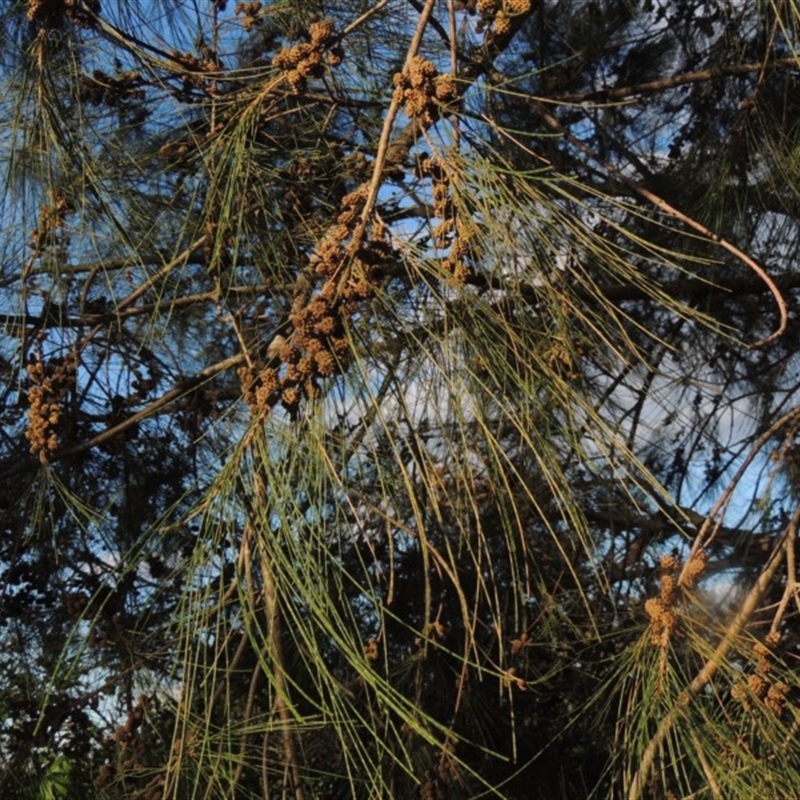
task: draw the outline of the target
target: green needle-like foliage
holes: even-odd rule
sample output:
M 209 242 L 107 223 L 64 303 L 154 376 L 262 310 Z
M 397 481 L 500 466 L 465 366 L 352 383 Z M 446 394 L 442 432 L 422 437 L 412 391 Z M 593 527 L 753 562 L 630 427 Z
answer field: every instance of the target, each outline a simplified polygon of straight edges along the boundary
M 798 641 L 798 289 L 800 285 L 800 5 L 794 0 L 405 0 L 229 3 L 222 0 L 11 0 L 1 3 L 0 458 L 0 796 L 14 798 L 194 799 L 543 798 L 783 798 L 800 796 Z

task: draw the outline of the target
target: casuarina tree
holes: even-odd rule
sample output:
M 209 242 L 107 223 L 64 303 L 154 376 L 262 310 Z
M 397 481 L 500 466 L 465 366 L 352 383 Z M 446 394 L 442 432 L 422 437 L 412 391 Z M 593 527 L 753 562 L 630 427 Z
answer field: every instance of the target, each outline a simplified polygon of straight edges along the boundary
M 794 0 L 407 0 L 229 3 L 222 0 L 5 0 L 2 10 L 2 206 L 0 319 L 0 706 L 3 797 L 192 798 L 782 798 L 800 795 L 796 539 L 800 517 L 797 292 L 800 285 L 800 5 Z

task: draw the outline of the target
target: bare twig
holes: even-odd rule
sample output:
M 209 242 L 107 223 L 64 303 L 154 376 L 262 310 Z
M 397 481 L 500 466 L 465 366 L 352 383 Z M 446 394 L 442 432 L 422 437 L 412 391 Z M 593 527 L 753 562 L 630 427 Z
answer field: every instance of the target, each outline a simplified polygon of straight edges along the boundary
M 548 104 L 571 105 L 585 103 L 605 103 L 660 92 L 683 85 L 707 82 L 730 76 L 743 76 L 758 72 L 774 71 L 800 68 L 800 58 L 785 58 L 766 62 L 757 62 L 731 65 L 675 75 L 641 83 L 587 92 L 565 94 L 539 98 L 539 102 Z
M 696 536 L 692 547 L 690 556 L 684 567 L 684 571 L 694 555 L 700 550 L 708 546 L 713 540 L 722 523 L 722 517 L 714 524 L 715 519 L 726 508 L 732 497 L 733 493 L 754 460 L 761 450 L 778 431 L 790 424 L 800 419 L 800 407 L 795 407 L 777 420 L 758 438 L 715 504 L 708 513 Z M 678 582 L 684 581 L 684 573 L 682 573 Z
M 390 0 L 380 0 L 375 5 L 368 9 L 356 19 L 347 26 L 342 32 L 339 38 L 342 39 L 359 27 L 371 17 L 385 6 L 387 5 Z

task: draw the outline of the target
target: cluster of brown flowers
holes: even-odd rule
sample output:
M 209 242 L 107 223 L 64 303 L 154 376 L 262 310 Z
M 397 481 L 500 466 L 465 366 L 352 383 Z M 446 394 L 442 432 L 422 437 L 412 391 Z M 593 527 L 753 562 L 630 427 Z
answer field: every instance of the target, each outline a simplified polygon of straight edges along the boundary
M 772 632 L 766 637 L 764 642 L 756 642 L 753 647 L 753 652 L 755 656 L 755 671 L 748 676 L 746 683 L 736 683 L 731 690 L 732 697 L 747 711 L 751 711 L 753 707 L 752 701 L 753 697 L 758 700 L 778 717 L 782 716 L 786 708 L 787 702 L 787 695 L 790 688 L 785 682 L 778 680 L 773 680 L 771 674 L 775 658 L 773 650 L 780 642 L 780 633 Z
M 242 17 L 242 26 L 247 31 L 260 24 L 262 16 L 262 8 L 263 4 L 258 0 L 254 2 L 241 2 L 236 4 L 235 9 L 235 14 Z
M 93 26 L 94 22 L 92 17 L 81 5 L 77 0 L 28 0 L 27 17 L 28 21 L 38 23 L 47 28 L 60 28 L 66 19 L 81 27 L 86 28 Z M 97 14 L 100 10 L 99 0 L 88 3 L 90 10 Z
M 368 297 L 372 291 L 371 280 L 376 266 L 386 260 L 393 250 L 385 240 L 385 229 L 381 223 L 373 224 L 370 237 L 351 235 L 360 222 L 361 213 L 367 197 L 367 189 L 362 187 L 346 195 L 341 202 L 341 210 L 337 218 L 337 222 L 320 242 L 310 260 L 316 274 L 326 279 L 321 296 L 336 294 L 347 309 L 354 309 L 354 302 Z
M 367 660 L 371 662 L 377 661 L 379 654 L 379 645 L 378 640 L 374 637 L 368 640 L 363 649 L 364 655 Z
M 196 56 L 190 52 L 174 50 L 171 53 L 175 60 L 188 68 L 191 71 L 180 75 L 184 79 L 202 86 L 203 78 L 193 73 L 216 72 L 221 70 L 222 66 L 217 53 L 207 45 L 201 48 L 200 56 Z
M 439 116 L 441 104 L 452 102 L 458 97 L 458 90 L 455 78 L 450 74 L 439 74 L 434 64 L 421 56 L 415 56 L 410 61 L 405 70 L 393 76 L 395 101 L 403 105 L 406 113 L 410 118 L 418 119 L 426 126 L 432 125 Z
M 479 31 L 486 31 L 498 36 L 505 36 L 511 33 L 512 27 L 512 17 L 527 13 L 532 9 L 532 0 L 469 0 L 463 6 L 471 13 L 479 13 L 481 17 L 477 27 Z
M 453 204 L 451 198 L 451 181 L 445 164 L 441 158 L 426 156 L 420 161 L 420 172 L 422 176 L 430 176 L 432 182 L 433 214 L 445 222 L 433 231 L 437 246 L 445 246 L 451 227 L 446 224 L 453 217 Z
M 203 46 L 199 57 L 187 51 L 170 50 L 170 55 L 173 59 L 182 69 L 176 70 L 177 76 L 182 82 L 182 87 L 177 96 L 189 102 L 199 89 L 199 91 L 210 96 L 217 94 L 217 75 L 222 69 L 222 65 L 216 52 L 208 46 Z
M 79 80 L 79 92 L 81 101 L 93 105 L 103 105 L 114 107 L 127 101 L 143 100 L 145 96 L 140 75 L 134 71 L 128 72 L 116 77 L 108 75 L 100 70 L 94 70 L 91 75 L 86 74 L 81 76 Z
M 472 269 L 466 262 L 467 257 L 474 259 L 480 259 L 482 252 L 482 247 L 474 240 L 475 229 L 463 220 L 459 214 L 454 217 L 455 234 L 450 251 L 442 264 L 442 268 L 449 277 L 451 282 L 457 286 L 462 285 L 472 273 Z
M 309 262 L 316 275 L 322 278 L 321 288 L 307 296 L 303 291 L 299 294 L 288 318 L 290 333 L 273 341 L 270 361 L 266 366 L 242 368 L 239 372 L 245 399 L 255 416 L 270 411 L 279 401 L 290 414 L 296 413 L 302 400 L 315 400 L 321 395 L 319 380 L 333 376 L 344 370 L 351 349 L 346 330 L 347 322 L 356 311 L 360 303 L 372 294 L 375 267 L 391 253 L 391 248 L 383 239 L 382 226 L 375 226 L 370 238 L 354 238 L 353 231 L 359 223 L 361 211 L 366 198 L 366 191 L 362 189 L 344 196 L 337 222 L 319 244 Z
M 662 558 L 660 564 L 660 593 L 658 597 L 649 598 L 645 604 L 645 610 L 651 621 L 651 640 L 654 645 L 665 650 L 668 646 L 671 638 L 678 624 L 678 618 L 675 608 L 678 596 L 678 585 L 676 574 L 680 568 L 680 562 L 675 557 L 670 555 Z
M 28 423 L 25 434 L 29 442 L 31 452 L 39 456 L 41 463 L 47 463 L 50 457 L 57 451 L 59 442 L 59 427 L 63 413 L 61 404 L 68 391 L 74 386 L 77 366 L 77 359 L 73 354 L 66 358 L 45 363 L 38 359 L 27 366 L 29 384 L 28 393 L 29 408 L 27 413 Z
M 451 180 L 446 166 L 440 157 L 424 157 L 420 163 L 420 173 L 424 176 L 430 176 L 432 183 L 431 189 L 433 198 L 433 214 L 442 221 L 432 230 L 434 246 L 450 251 L 442 263 L 442 268 L 450 280 L 457 285 L 462 285 L 471 273 L 471 269 L 466 262 L 467 257 L 480 258 L 482 249 L 474 240 L 474 227 L 466 222 L 457 212 L 452 201 Z
M 276 356 L 268 365 L 258 369 L 251 367 L 240 370 L 245 400 L 254 412 L 263 413 L 279 402 L 291 413 L 296 412 L 302 399 L 314 400 L 320 396 L 319 379 L 330 377 L 340 371 L 340 360 L 345 358 L 349 348 L 343 325 L 343 310 L 341 302 L 326 290 L 330 284 L 326 284 L 322 291 L 311 298 L 309 303 L 289 317 L 293 327 L 291 335 L 278 340 Z
M 692 556 L 683 570 L 680 580 L 681 587 L 687 589 L 692 589 L 696 584 L 698 579 L 705 571 L 707 564 L 707 556 L 705 551 L 698 549 Z
M 325 66 L 337 67 L 344 59 L 344 52 L 336 42 L 334 25 L 332 21 L 324 20 L 310 24 L 308 31 L 309 40 L 290 47 L 284 47 L 275 55 L 272 61 L 273 65 L 282 71 L 293 92 L 298 95 L 305 91 L 309 78 L 319 78 L 324 74 Z
M 34 250 L 36 254 L 41 254 L 45 248 L 53 246 L 65 248 L 68 242 L 63 234 L 67 215 L 73 210 L 69 202 L 61 192 L 54 191 L 49 201 L 42 204 L 40 208 L 37 228 L 31 231 L 30 236 L 29 247 Z
M 563 379 L 570 382 L 576 381 L 581 377 L 575 363 L 576 359 L 583 358 L 586 354 L 584 344 L 578 341 L 568 341 L 565 336 L 557 335 L 552 339 L 550 344 L 543 350 L 542 357 L 552 370 Z

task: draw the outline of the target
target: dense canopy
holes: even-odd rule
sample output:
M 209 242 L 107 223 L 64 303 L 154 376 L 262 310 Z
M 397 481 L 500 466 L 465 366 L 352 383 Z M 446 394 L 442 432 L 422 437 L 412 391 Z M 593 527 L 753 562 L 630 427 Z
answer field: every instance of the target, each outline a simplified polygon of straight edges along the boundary
M 3 0 L 0 57 L 0 323 L 0 795 L 15 798 L 656 798 L 779 798 L 800 796 L 800 701 L 797 564 L 800 384 L 800 2 L 789 0 L 366 0 L 235 3 L 216 0 Z

